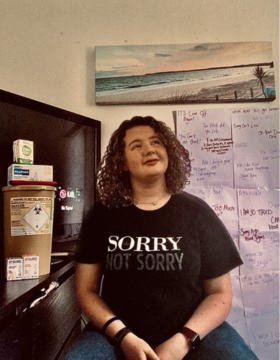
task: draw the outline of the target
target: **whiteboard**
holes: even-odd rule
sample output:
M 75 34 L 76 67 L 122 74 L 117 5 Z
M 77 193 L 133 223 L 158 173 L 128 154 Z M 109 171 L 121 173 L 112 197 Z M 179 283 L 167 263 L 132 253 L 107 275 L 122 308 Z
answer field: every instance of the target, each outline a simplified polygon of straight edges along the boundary
M 238 332 L 261 360 L 279 360 L 279 154 L 279 108 L 254 108 L 228 109 L 181 109 L 176 111 L 176 135 L 180 142 L 189 152 L 193 171 L 184 190 L 205 200 L 225 224 L 242 257 L 243 265 L 231 272 L 232 285 L 234 297 L 231 311 L 227 320 Z

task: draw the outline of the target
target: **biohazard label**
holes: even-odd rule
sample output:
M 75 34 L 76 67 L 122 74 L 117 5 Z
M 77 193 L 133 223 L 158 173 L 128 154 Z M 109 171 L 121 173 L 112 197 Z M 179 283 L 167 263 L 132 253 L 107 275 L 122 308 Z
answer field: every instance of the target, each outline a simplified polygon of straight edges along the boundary
M 30 197 L 22 198 L 11 198 L 11 236 L 37 235 L 50 234 L 52 233 L 53 211 L 53 197 Z

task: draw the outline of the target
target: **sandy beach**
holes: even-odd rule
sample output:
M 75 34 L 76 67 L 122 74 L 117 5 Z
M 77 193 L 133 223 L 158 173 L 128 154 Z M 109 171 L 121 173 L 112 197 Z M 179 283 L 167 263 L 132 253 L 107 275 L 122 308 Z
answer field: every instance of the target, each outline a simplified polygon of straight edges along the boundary
M 146 90 L 134 91 L 112 95 L 100 96 L 96 96 L 96 105 L 103 105 L 144 104 L 180 104 L 178 103 L 210 102 L 210 103 L 219 101 L 223 102 L 228 101 L 235 101 L 235 92 L 239 100 L 252 100 L 251 90 L 253 92 L 253 96 L 260 94 L 261 90 L 258 79 L 252 75 L 246 75 L 233 78 L 226 78 L 196 83 L 192 83 L 178 84 L 171 86 L 155 88 Z M 274 75 L 270 75 L 265 78 L 265 86 L 274 86 Z

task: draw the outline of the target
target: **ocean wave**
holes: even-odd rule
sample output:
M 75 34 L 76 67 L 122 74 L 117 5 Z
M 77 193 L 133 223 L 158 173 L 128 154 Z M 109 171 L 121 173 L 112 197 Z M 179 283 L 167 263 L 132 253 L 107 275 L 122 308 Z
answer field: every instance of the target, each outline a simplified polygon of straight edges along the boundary
M 95 84 L 96 94 L 97 96 L 118 94 L 122 93 L 126 93 L 130 91 L 139 91 L 147 89 L 157 88 L 169 86 L 174 86 L 184 83 L 186 84 L 191 83 L 202 83 L 211 80 L 217 80 L 225 78 L 234 78 L 246 75 L 252 75 L 252 71 L 254 67 L 242 67 L 238 68 L 231 68 L 213 69 L 182 72 L 168 73 L 148 74 L 141 76 L 122 77 L 110 78 L 97 78 Z

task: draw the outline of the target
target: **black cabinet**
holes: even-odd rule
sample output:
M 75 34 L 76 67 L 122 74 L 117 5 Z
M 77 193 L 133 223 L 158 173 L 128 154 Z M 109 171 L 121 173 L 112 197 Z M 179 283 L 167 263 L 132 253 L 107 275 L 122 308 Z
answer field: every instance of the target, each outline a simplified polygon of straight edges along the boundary
M 42 276 L 37 279 L 1 283 L 0 334 L 0 359 L 5 360 L 50 360 L 61 359 L 66 350 L 76 337 L 81 333 L 83 326 L 80 309 L 75 296 L 75 261 L 69 258 L 52 268 L 51 274 Z M 42 294 L 42 289 L 47 288 L 52 281 L 56 281 L 60 284 L 56 289 L 52 290 L 48 295 L 35 306 L 30 308 L 32 301 Z
M 23 360 L 32 359 L 32 342 L 33 328 L 32 324 L 33 320 L 31 311 L 30 313 L 21 314 L 14 319 L 8 324 L 1 324 L 2 330 L 0 334 L 0 358 L 4 360 Z

